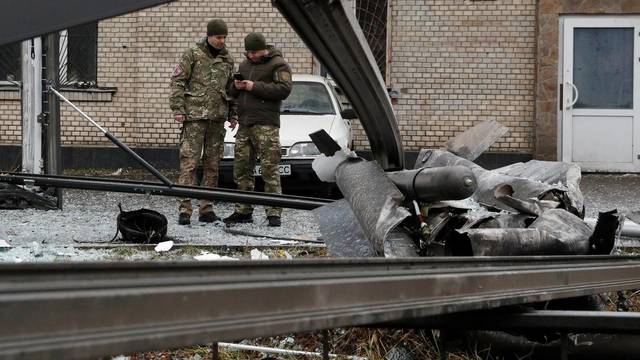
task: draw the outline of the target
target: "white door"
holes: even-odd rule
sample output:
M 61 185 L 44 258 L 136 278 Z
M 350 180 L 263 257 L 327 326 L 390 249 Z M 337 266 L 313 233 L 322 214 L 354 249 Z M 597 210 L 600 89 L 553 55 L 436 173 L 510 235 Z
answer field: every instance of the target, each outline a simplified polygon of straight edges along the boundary
M 639 115 L 640 101 L 638 87 L 640 83 L 638 63 L 640 58 L 640 17 L 636 16 L 581 16 L 562 18 L 562 69 L 561 128 L 562 136 L 561 157 L 563 161 L 578 163 L 585 171 L 640 172 L 640 120 Z

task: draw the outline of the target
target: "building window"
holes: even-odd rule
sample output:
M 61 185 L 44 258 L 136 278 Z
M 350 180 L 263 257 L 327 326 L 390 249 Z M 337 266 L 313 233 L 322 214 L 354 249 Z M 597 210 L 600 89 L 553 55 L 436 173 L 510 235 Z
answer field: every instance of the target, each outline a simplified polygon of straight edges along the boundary
M 95 86 L 97 82 L 97 48 L 98 26 L 97 22 L 87 24 L 74 27 L 60 32 L 60 67 L 59 71 L 61 84 L 66 85 L 74 85 L 82 87 L 86 87 Z M 0 81 L 5 81 L 8 74 L 13 74 L 17 80 L 21 80 L 21 42 L 17 42 L 10 44 L 0 46 Z
M 97 82 L 97 45 L 98 29 L 97 22 L 87 24 L 74 27 L 60 32 L 60 82 L 67 85 L 76 84 L 95 86 Z
M 21 43 L 19 42 L 9 44 L 0 46 L 0 82 L 5 82 L 9 74 L 14 75 L 16 80 L 21 80 L 21 63 L 20 59 L 21 47 Z

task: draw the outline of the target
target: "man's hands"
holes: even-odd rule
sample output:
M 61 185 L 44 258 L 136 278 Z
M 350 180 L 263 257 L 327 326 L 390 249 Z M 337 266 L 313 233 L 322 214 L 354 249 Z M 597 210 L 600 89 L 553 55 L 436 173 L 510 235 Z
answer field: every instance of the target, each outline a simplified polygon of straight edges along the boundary
M 181 123 L 185 121 L 186 120 L 186 116 L 183 114 L 177 114 L 179 115 L 174 115 L 174 120 L 179 123 Z
M 253 81 L 249 80 L 234 80 L 234 87 L 235 85 L 236 89 L 250 91 L 253 89 L 254 83 Z

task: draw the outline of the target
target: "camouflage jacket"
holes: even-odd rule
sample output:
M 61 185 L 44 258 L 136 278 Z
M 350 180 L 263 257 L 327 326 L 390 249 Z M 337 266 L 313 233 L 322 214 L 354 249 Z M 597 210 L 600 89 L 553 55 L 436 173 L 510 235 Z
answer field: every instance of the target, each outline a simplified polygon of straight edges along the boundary
M 227 94 L 227 89 L 231 85 L 234 62 L 226 47 L 220 50 L 218 56 L 214 58 L 207 46 L 206 37 L 183 53 L 179 63 L 175 67 L 171 77 L 171 87 L 170 106 L 174 115 L 185 114 L 188 120 L 207 119 L 224 121 L 230 118 L 237 119 L 234 104 L 230 102 L 231 98 Z
M 282 101 L 288 97 L 292 89 L 291 69 L 283 57 L 281 52 L 272 46 L 267 46 L 268 53 L 257 64 L 247 59 L 240 64 L 239 71 L 245 79 L 254 81 L 254 88 L 250 91 L 238 90 L 232 85 L 229 91 L 230 95 L 235 98 L 238 105 L 239 123 L 246 126 L 259 125 L 271 125 L 280 126 L 280 108 Z

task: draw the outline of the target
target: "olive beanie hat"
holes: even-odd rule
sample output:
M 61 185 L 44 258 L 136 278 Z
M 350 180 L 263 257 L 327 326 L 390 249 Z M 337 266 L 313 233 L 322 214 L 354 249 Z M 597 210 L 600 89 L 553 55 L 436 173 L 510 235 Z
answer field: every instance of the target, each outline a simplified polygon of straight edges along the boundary
M 221 19 L 213 19 L 208 22 L 207 27 L 207 36 L 226 35 L 228 35 L 228 28 L 226 23 Z
M 260 33 L 253 32 L 247 35 L 244 40 L 245 46 L 245 51 L 256 51 L 266 49 L 267 45 L 264 36 Z

